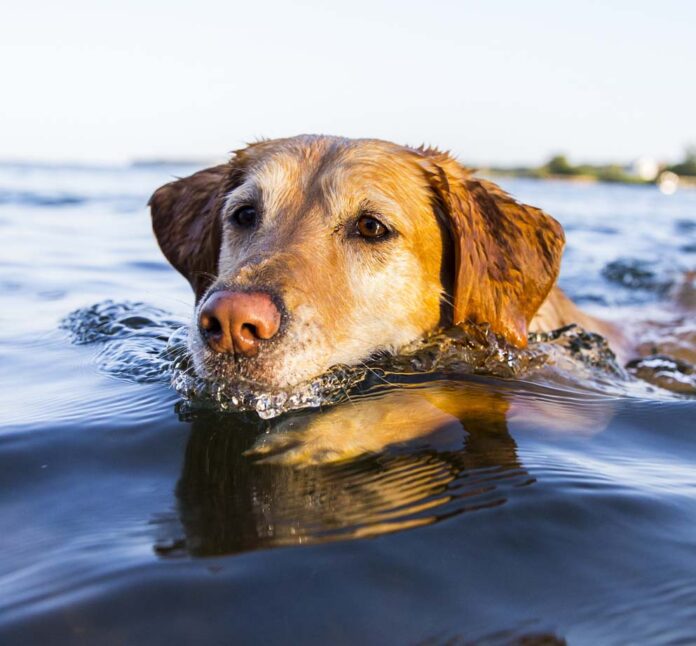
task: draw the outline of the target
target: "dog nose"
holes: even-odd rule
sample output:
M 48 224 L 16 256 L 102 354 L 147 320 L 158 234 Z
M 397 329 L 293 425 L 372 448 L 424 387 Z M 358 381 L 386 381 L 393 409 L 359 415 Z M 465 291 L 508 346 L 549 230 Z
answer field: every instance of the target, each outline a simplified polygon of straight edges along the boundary
M 260 292 L 249 293 L 230 291 L 216 291 L 206 300 L 200 311 L 199 318 L 199 330 L 211 349 L 219 353 L 228 353 L 233 351 L 247 357 L 254 356 L 258 351 L 260 343 L 276 335 L 280 327 L 281 315 L 269 294 Z

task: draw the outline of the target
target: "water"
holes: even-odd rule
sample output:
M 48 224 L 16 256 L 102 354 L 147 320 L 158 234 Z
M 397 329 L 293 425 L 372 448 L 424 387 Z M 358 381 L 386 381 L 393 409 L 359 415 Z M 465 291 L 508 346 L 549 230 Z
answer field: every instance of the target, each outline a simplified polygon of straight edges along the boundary
M 539 351 L 511 361 L 514 369 L 466 370 L 449 362 L 427 365 L 430 345 L 397 362 L 357 375 L 358 387 L 321 409 L 298 409 L 264 420 L 254 412 L 221 412 L 197 398 L 183 398 L 170 385 L 182 338 L 172 334 L 191 314 L 190 288 L 162 259 L 152 237 L 144 204 L 152 189 L 186 168 L 89 168 L 4 165 L 0 169 L 0 631 L 1 643 L 270 643 L 294 641 L 325 643 L 562 643 L 691 643 L 696 640 L 696 479 L 695 401 L 689 394 L 690 367 L 654 357 L 624 371 L 593 347 L 581 357 L 566 353 L 565 340 L 539 339 Z M 696 191 L 667 197 L 648 187 L 594 186 L 510 180 L 504 183 L 514 194 L 555 214 L 569 233 L 561 285 L 588 310 L 618 320 L 669 317 L 666 294 L 681 272 L 696 265 Z M 691 321 L 684 320 L 668 349 L 688 338 Z M 680 396 L 673 386 L 680 379 L 688 386 Z

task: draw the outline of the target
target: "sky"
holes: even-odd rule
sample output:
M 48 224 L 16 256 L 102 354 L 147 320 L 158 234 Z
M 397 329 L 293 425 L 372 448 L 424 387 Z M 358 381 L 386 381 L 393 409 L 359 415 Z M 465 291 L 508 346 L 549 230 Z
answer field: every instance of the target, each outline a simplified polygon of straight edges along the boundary
M 696 2 L 622 0 L 580 3 L 510 0 L 492 2 L 384 0 L 342 2 L 293 0 L 178 2 L 174 0 L 24 0 L 5 10 L 0 25 L 0 159 L 119 162 L 135 158 L 223 159 L 229 151 L 257 138 L 312 133 L 381 138 L 412 145 L 425 143 L 451 150 L 470 164 L 540 163 L 553 153 L 567 153 L 573 162 L 627 160 L 643 155 L 676 162 L 686 145 L 696 142 Z

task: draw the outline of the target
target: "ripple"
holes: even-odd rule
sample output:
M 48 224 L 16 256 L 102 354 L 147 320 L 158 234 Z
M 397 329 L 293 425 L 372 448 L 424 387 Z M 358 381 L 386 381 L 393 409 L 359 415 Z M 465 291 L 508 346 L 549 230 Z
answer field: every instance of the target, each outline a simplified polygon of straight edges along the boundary
M 602 275 L 608 280 L 613 283 L 632 290 L 641 290 L 662 295 L 666 294 L 674 282 L 673 277 L 669 276 L 666 269 L 656 270 L 660 263 L 638 258 L 621 258 L 608 263 L 602 271 Z
M 142 303 L 104 301 L 71 313 L 61 324 L 77 344 L 102 344 L 97 359 L 102 371 L 135 382 L 170 382 L 185 402 L 182 412 L 208 408 L 236 411 L 252 410 L 266 420 L 290 411 L 332 405 L 346 400 L 351 393 L 368 392 L 388 386 L 400 386 L 460 375 L 484 375 L 560 386 L 566 390 L 596 392 L 609 396 L 666 397 L 672 391 L 690 395 L 693 389 L 679 376 L 687 373 L 682 368 L 670 378 L 656 377 L 649 370 L 665 372 L 664 365 L 656 367 L 647 362 L 627 373 L 617 363 L 604 338 L 572 325 L 546 333 L 530 334 L 528 348 L 518 350 L 508 345 L 485 326 L 459 326 L 430 335 L 403 349 L 400 354 L 381 358 L 356 366 L 335 366 L 322 375 L 291 390 L 260 391 L 257 385 L 231 377 L 203 378 L 195 374 L 188 348 L 188 329 L 183 320 L 173 317 L 164 310 Z M 220 356 L 220 362 L 228 362 L 228 358 Z
M 72 194 L 49 194 L 33 192 L 15 191 L 0 190 L 0 204 L 13 204 L 23 206 L 56 207 L 72 206 L 82 204 L 86 202 L 87 198 L 83 196 Z

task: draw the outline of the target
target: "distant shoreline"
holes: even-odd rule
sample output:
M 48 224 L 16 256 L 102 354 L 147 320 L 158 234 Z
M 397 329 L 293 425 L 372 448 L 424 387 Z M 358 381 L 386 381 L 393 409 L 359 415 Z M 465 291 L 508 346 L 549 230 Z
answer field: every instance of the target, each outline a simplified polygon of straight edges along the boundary
M 673 164 L 668 164 L 646 156 L 640 157 L 629 163 L 610 163 L 600 164 L 584 163 L 574 164 L 563 154 L 556 154 L 541 166 L 492 166 L 484 170 L 492 175 L 538 179 L 562 180 L 583 183 L 606 183 L 640 185 L 656 185 L 663 194 L 672 194 L 681 187 L 691 188 L 696 186 L 696 146 L 687 147 L 683 160 Z
M 631 174 L 617 164 L 605 166 L 569 166 L 561 172 L 553 172 L 551 167 L 556 158 L 546 165 L 537 167 L 514 167 L 510 168 L 469 164 L 464 161 L 465 166 L 474 170 L 477 174 L 492 178 L 516 178 L 555 182 L 568 182 L 576 184 L 615 184 L 641 186 L 655 186 L 665 193 L 671 193 L 679 189 L 696 189 L 696 174 L 677 174 L 669 167 L 662 167 L 655 177 L 647 179 Z M 192 171 L 225 162 L 224 160 L 173 158 L 141 158 L 111 163 L 4 159 L 0 159 L 0 169 L 7 168 L 42 169 L 46 170 L 61 169 L 101 170 L 118 169 L 148 170 L 157 168 Z M 666 191 L 663 183 L 666 177 L 671 186 Z
M 503 177 L 530 179 L 541 181 L 562 182 L 567 182 L 581 184 L 614 184 L 640 186 L 656 186 L 657 182 L 654 180 L 649 181 L 637 179 L 603 179 L 599 177 L 591 175 L 539 174 L 482 167 L 477 169 L 477 174 L 498 178 Z M 678 176 L 678 188 L 692 189 L 696 188 L 696 177 L 686 176 Z

